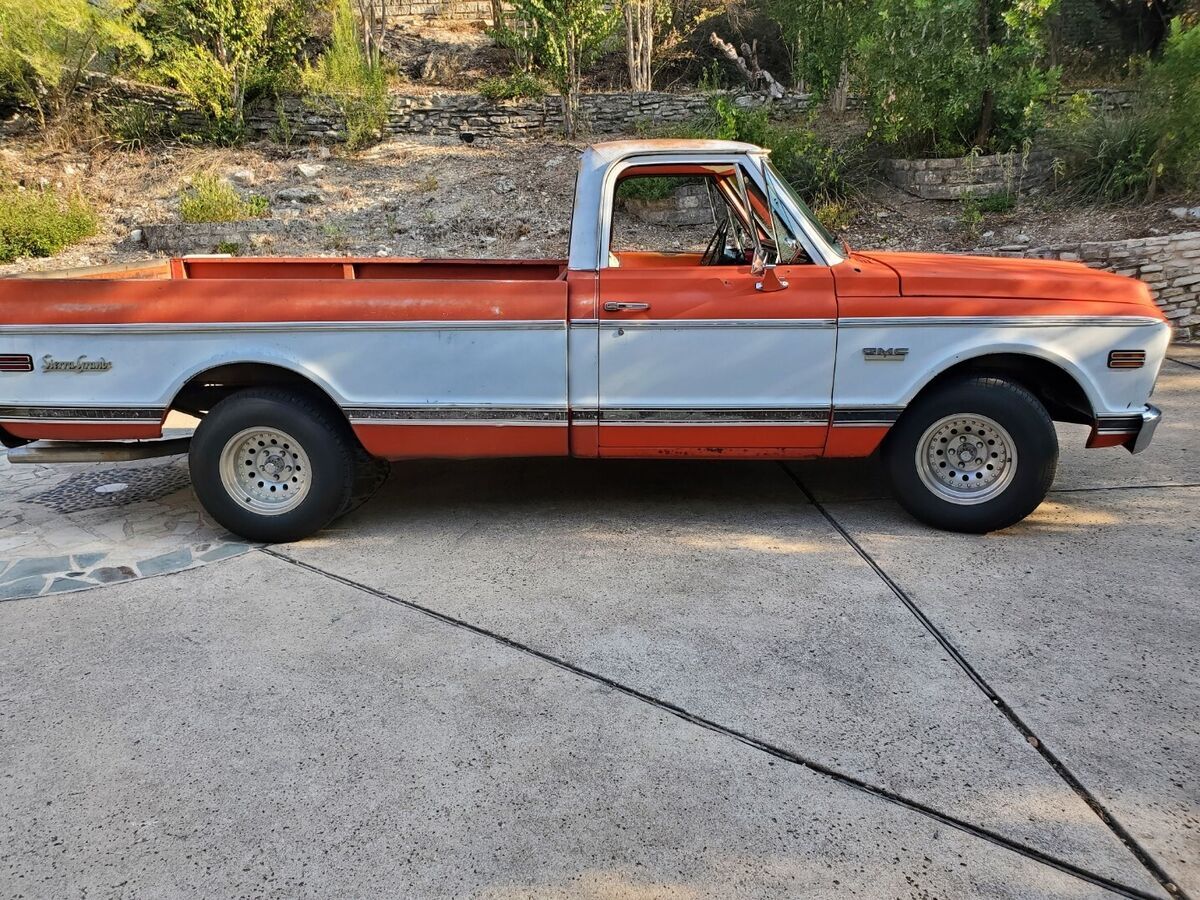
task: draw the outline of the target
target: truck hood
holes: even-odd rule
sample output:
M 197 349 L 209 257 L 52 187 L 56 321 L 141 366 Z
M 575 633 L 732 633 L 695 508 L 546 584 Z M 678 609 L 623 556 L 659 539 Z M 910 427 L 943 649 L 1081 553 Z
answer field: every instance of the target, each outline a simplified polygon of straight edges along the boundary
M 891 268 L 899 276 L 901 294 L 905 296 L 997 298 L 1094 301 L 1153 306 L 1148 287 L 1135 279 L 1089 268 L 1080 263 L 1053 260 L 873 251 L 861 255 Z

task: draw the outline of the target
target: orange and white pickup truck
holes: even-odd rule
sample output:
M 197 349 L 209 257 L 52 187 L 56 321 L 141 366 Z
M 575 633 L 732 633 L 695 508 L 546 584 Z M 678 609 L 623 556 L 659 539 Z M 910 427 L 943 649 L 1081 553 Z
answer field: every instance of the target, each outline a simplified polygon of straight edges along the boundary
M 183 258 L 139 271 L 0 280 L 0 434 L 13 462 L 64 458 L 62 448 L 102 453 L 122 441 L 153 455 L 169 410 L 200 417 L 188 450 L 195 491 L 216 522 L 254 541 L 295 541 L 325 526 L 346 504 L 363 458 L 567 456 L 613 458 L 791 459 L 882 455 L 898 500 L 917 518 L 941 528 L 985 533 L 1015 523 L 1038 506 L 1052 483 L 1059 454 L 1054 421 L 1090 424 L 1089 447 L 1123 446 L 1136 453 L 1148 445 L 1161 413 L 1148 403 L 1169 339 L 1169 326 L 1139 281 L 1062 262 L 850 250 L 826 232 L 757 146 L 719 141 L 623 141 L 596 145 L 581 155 L 567 260 Z M 648 246 L 647 228 L 624 224 L 626 181 L 673 178 L 704 199 L 692 248 Z

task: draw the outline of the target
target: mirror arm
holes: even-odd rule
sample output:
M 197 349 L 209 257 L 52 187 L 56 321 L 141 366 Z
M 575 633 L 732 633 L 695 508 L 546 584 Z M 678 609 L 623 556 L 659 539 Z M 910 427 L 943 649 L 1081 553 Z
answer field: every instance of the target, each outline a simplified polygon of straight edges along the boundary
M 761 274 L 761 280 L 755 283 L 755 287 L 757 291 L 764 292 L 773 292 L 787 289 L 789 285 L 788 281 L 780 279 L 775 271 L 776 267 L 773 263 L 765 265 Z

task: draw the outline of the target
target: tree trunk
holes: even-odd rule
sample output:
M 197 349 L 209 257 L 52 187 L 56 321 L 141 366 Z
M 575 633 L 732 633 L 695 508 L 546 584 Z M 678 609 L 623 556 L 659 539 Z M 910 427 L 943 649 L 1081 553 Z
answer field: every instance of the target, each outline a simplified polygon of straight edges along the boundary
M 505 22 L 503 7 L 503 0 L 491 0 L 492 22 L 494 30 L 504 28 Z
M 730 42 L 724 41 L 714 31 L 710 36 L 710 44 L 720 51 L 730 62 L 734 64 L 745 79 L 754 88 L 763 90 L 772 99 L 778 99 L 784 96 L 785 91 L 782 86 L 770 73 L 759 66 L 756 56 L 756 40 L 752 45 L 743 44 L 741 49 L 744 55 L 739 55 L 737 50 Z
M 848 105 L 850 84 L 849 61 L 843 58 L 841 65 L 837 85 L 831 93 L 829 103 L 831 110 L 840 116 L 845 113 Z
M 986 57 L 991 45 L 991 33 L 990 0 L 977 0 L 978 26 L 979 30 L 978 49 L 984 62 L 987 85 L 984 89 L 981 98 L 977 132 L 974 137 L 973 144 L 981 149 L 985 149 L 990 139 L 994 118 L 994 94 L 991 84 L 991 69 Z
M 562 98 L 563 105 L 564 130 L 567 137 L 572 139 L 576 136 L 578 100 L 580 85 L 576 46 L 573 37 L 568 37 L 566 44 L 566 83 Z
M 623 7 L 626 29 L 627 63 L 632 91 L 652 91 L 652 71 L 654 8 L 653 0 L 626 0 Z

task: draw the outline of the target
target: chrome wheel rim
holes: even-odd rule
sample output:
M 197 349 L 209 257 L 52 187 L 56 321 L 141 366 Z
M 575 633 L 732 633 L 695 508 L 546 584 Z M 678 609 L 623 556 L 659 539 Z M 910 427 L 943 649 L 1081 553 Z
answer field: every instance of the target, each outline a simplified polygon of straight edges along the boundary
M 278 429 L 266 428 L 250 428 L 237 433 L 226 442 L 220 457 L 220 475 L 225 490 L 241 507 L 260 515 L 278 515 L 291 511 L 304 501 L 311 483 L 311 467 L 305 450 L 292 436 Z
M 922 481 L 931 492 L 949 502 L 960 505 L 972 505 L 989 501 L 1003 492 L 1011 483 L 1016 471 L 1017 455 L 1015 443 L 1007 431 L 993 419 L 977 414 L 958 414 L 945 417 L 932 424 L 923 434 L 917 445 L 915 462 Z

